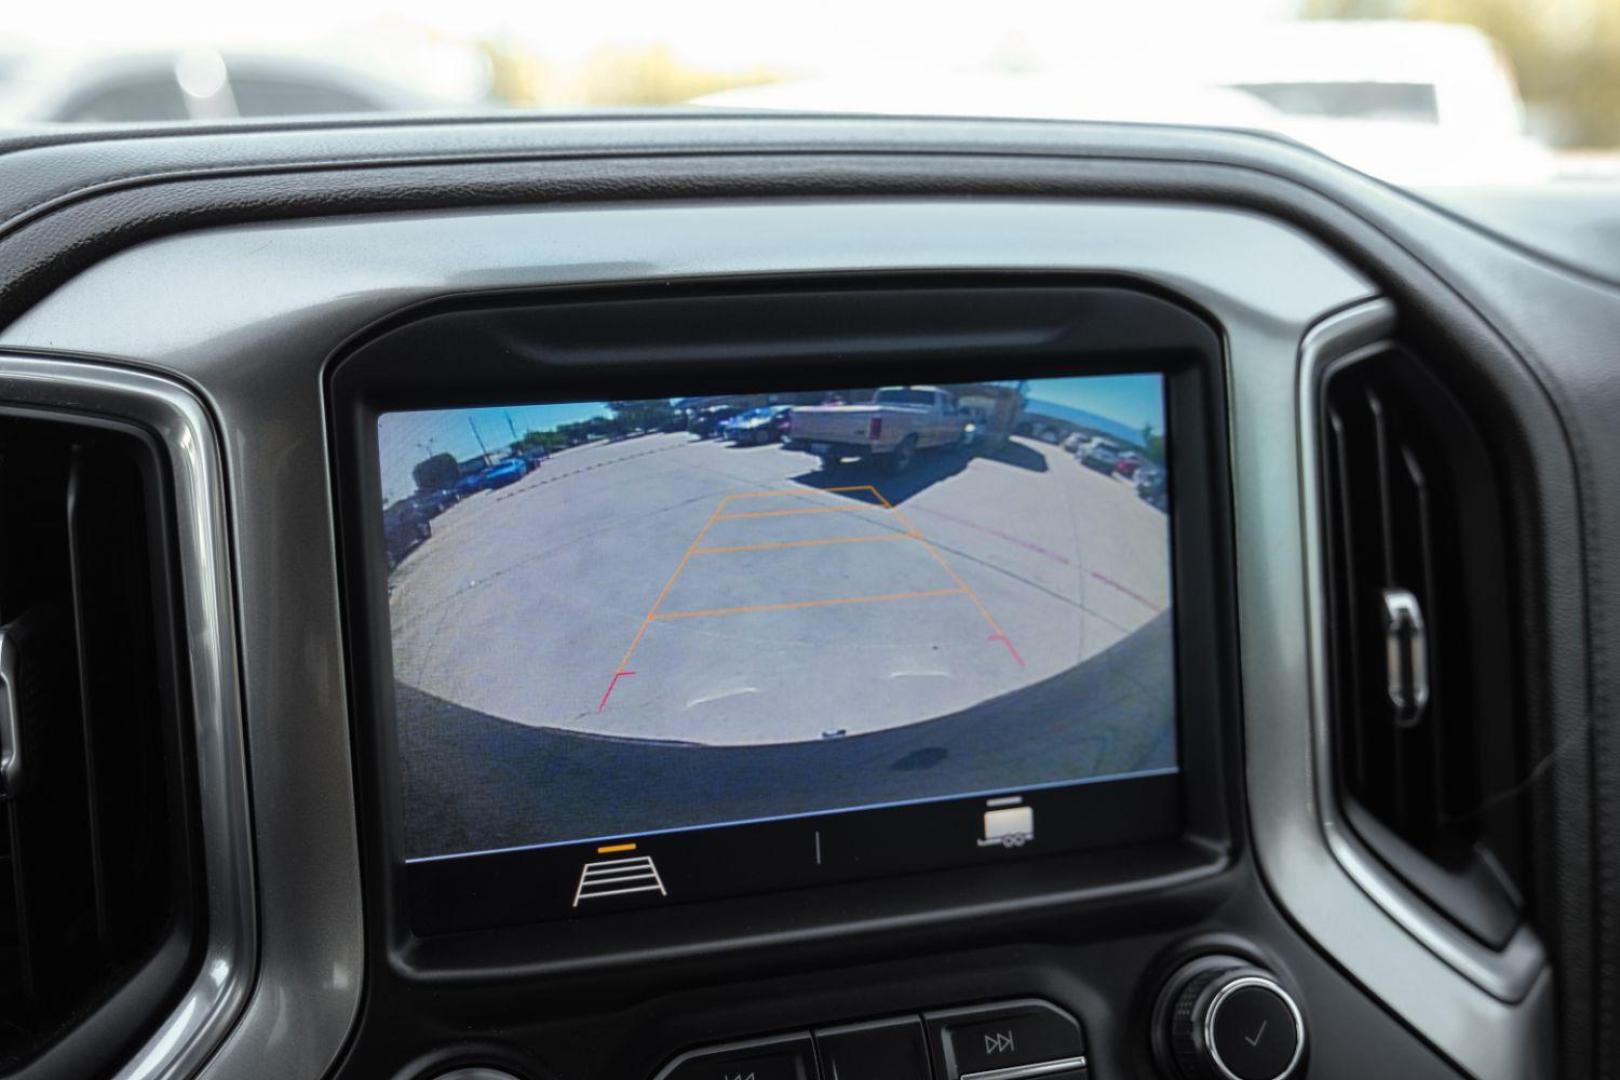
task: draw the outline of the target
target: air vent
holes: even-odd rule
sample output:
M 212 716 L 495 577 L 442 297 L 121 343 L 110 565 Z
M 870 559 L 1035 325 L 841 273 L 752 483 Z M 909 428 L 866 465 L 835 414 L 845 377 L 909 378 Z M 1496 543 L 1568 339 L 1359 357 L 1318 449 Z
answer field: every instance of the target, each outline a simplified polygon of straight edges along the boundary
M 0 888 L 0 1076 L 101 1074 L 155 1025 L 173 1001 L 192 961 L 197 903 L 187 822 L 189 769 L 183 734 L 189 727 L 181 702 L 170 510 L 163 458 L 155 443 L 137 428 L 109 421 L 0 407 Z
M 1346 820 L 1370 849 L 1437 911 L 1490 948 L 1504 948 L 1523 918 L 1523 809 L 1512 797 L 1523 741 L 1516 722 L 1515 659 L 1502 514 L 1485 441 L 1457 400 L 1417 359 L 1401 351 L 1386 351 L 1330 368 L 1322 384 L 1322 480 L 1330 641 L 1332 723 L 1338 787 Z

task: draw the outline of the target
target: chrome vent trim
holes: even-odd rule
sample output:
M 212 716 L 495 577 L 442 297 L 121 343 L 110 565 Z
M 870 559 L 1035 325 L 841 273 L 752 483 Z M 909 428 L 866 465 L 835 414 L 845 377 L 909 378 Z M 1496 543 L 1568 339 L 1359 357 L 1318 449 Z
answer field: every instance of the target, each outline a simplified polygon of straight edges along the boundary
M 164 445 L 172 470 L 184 633 L 188 651 L 208 924 L 200 971 L 167 1018 L 117 1074 L 120 1080 L 156 1080 L 192 1076 L 215 1050 L 245 1003 L 254 975 L 256 936 L 249 808 L 222 465 L 212 423 L 202 403 L 182 385 L 168 379 L 107 364 L 39 356 L 0 354 L 0 400 L 15 404 L 114 417 L 146 426 Z
M 1376 302 L 1324 321 L 1307 336 L 1302 346 L 1298 388 L 1301 502 L 1306 560 L 1305 590 L 1308 607 L 1311 725 L 1314 764 L 1312 784 L 1323 838 L 1334 859 L 1355 884 L 1405 931 L 1446 964 L 1494 998 L 1510 1004 L 1523 1001 L 1547 970 L 1547 955 L 1541 940 L 1530 926 L 1522 923 L 1500 953 L 1484 946 L 1435 911 L 1368 850 L 1347 823 L 1336 792 L 1329 666 L 1322 495 L 1317 467 L 1322 448 L 1317 402 L 1323 374 L 1331 366 L 1386 352 L 1392 348 L 1393 311 L 1387 303 Z

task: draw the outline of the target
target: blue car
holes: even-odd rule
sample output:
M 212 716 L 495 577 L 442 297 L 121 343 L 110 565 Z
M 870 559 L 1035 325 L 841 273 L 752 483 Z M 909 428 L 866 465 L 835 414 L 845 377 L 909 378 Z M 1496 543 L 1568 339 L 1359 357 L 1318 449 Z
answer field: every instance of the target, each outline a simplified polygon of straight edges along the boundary
M 527 464 L 520 458 L 510 458 L 487 469 L 481 474 L 483 478 L 483 487 L 489 490 L 495 490 L 511 485 L 528 473 Z

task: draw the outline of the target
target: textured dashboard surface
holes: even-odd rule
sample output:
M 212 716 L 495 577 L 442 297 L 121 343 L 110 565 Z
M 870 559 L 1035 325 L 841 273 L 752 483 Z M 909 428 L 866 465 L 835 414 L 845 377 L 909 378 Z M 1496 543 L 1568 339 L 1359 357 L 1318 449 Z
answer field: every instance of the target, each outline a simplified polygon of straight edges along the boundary
M 1266 355 L 1287 399 L 1300 337 L 1311 320 L 1372 293 L 1362 274 L 1399 302 L 1402 334 L 1445 350 L 1481 388 L 1478 409 L 1502 433 L 1522 544 L 1540 571 L 1520 601 L 1545 650 L 1533 659 L 1546 692 L 1531 703 L 1559 842 L 1557 896 L 1566 1064 L 1575 1076 L 1603 1072 L 1618 1034 L 1582 1011 L 1596 988 L 1600 1015 L 1615 1014 L 1617 865 L 1591 829 L 1612 840 L 1620 823 L 1620 784 L 1592 782 L 1613 773 L 1617 572 L 1620 379 L 1614 375 L 1620 296 L 1603 282 L 1541 262 L 1311 154 L 1258 137 L 1145 128 L 1022 123 L 672 118 L 279 128 L 68 143 L 23 139 L 0 149 L 0 347 L 100 354 L 172 371 L 197 385 L 216 412 L 231 474 L 261 880 L 264 966 L 246 1022 L 218 1061 L 223 1076 L 315 1074 L 337 1054 L 360 995 L 359 902 L 319 376 L 328 353 L 372 319 L 413 301 L 453 291 L 760 270 L 988 267 L 1107 270 L 1155 279 L 1202 302 L 1228 327 L 1233 358 Z M 1293 461 L 1238 447 L 1239 528 L 1299 541 Z M 1267 621 L 1245 640 L 1245 673 L 1287 679 L 1305 706 L 1303 661 L 1258 653 L 1301 623 L 1287 575 L 1244 603 Z M 677 222 L 705 205 L 695 200 L 760 200 L 715 211 L 746 227 L 694 235 Z M 1112 207 L 1062 202 L 1078 198 L 1134 201 L 1129 219 Z M 428 210 L 549 206 L 545 211 L 445 214 Z M 1480 1030 L 1468 1054 L 1489 1055 L 1490 1031 Z M 576 203 L 617 203 L 613 210 L 561 210 Z M 243 227 L 242 222 L 323 219 Z

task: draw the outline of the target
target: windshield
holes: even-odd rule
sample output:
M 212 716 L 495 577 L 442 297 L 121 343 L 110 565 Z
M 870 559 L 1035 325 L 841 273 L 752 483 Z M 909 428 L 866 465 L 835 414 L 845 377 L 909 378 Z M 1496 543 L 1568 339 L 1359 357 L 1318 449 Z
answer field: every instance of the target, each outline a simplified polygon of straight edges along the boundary
M 287 1 L 274 4 L 109 5 L 90 20 L 76 5 L 14 5 L 0 31 L 0 129 L 60 124 L 251 120 L 311 115 L 660 107 L 934 114 L 1188 124 L 1259 130 L 1295 139 L 1395 184 L 1447 186 L 1588 184 L 1620 181 L 1620 4 L 1613 0 L 1241 0 L 1015 0 L 961 11 L 834 0 L 813 4 L 762 5 L 733 0 L 692 3 L 537 4 L 479 0 L 451 4 Z
M 879 404 L 932 406 L 936 397 L 933 391 L 912 389 L 884 389 L 877 392 L 874 400 Z

